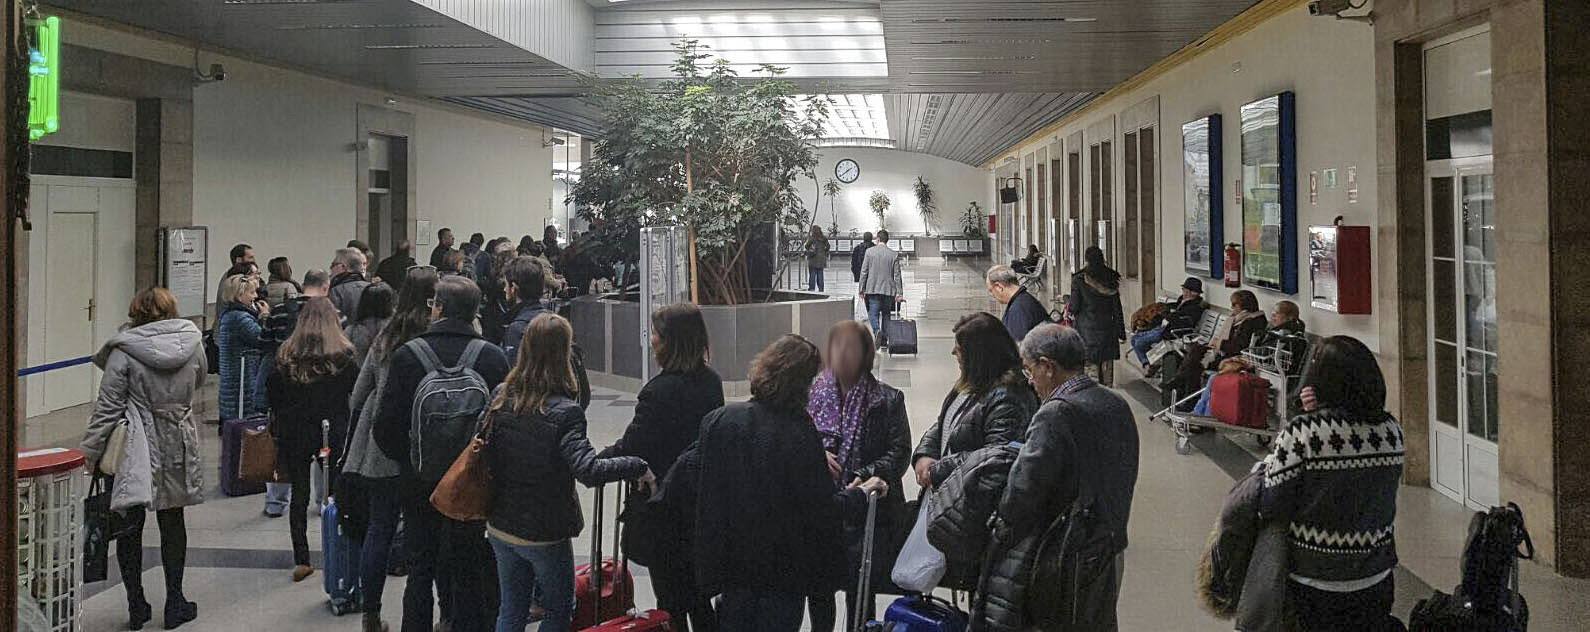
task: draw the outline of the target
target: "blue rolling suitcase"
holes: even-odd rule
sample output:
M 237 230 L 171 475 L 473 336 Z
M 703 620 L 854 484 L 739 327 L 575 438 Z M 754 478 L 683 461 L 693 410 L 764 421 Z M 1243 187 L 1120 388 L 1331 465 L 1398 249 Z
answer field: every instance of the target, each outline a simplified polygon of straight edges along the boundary
M 862 622 L 856 625 L 856 632 L 966 632 L 969 628 L 969 616 L 948 602 L 926 595 L 909 595 L 893 601 L 885 612 L 883 621 L 867 620 L 865 611 L 874 599 L 871 584 L 871 573 L 875 548 L 877 495 L 869 495 L 869 503 L 863 541 L 860 577 L 855 608 L 851 614 L 851 620 Z
M 321 517 L 324 587 L 329 599 L 329 606 L 332 613 L 338 615 L 360 611 L 362 604 L 362 596 L 359 586 L 359 571 L 362 542 L 356 538 L 344 527 L 340 518 L 340 511 L 334 497 L 326 496 L 318 499 L 322 504 Z M 315 461 L 316 474 L 324 481 L 330 481 L 329 422 L 323 421 L 322 426 L 325 443 Z

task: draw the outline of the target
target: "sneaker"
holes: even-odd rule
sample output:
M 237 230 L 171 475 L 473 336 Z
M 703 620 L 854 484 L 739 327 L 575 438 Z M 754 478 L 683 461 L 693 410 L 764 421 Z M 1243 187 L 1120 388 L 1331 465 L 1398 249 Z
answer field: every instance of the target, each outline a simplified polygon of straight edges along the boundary
M 281 517 L 285 514 L 282 512 L 273 512 L 269 510 L 263 510 L 261 514 L 269 518 L 275 519 Z

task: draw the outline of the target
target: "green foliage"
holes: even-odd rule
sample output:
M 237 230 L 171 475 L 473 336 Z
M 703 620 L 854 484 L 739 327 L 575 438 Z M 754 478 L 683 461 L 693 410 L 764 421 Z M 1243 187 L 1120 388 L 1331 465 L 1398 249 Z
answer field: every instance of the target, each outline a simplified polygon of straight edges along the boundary
M 796 85 L 780 78 L 785 69 L 763 64 L 755 81 L 742 80 L 723 58 L 712 61 L 701 43 L 687 39 L 675 43 L 674 78 L 652 86 L 636 77 L 599 86 L 594 97 L 603 114 L 603 135 L 597 140 L 571 195 L 582 217 L 590 222 L 618 260 L 637 261 L 638 231 L 643 226 L 681 224 L 693 230 L 697 255 L 696 279 L 702 303 L 734 304 L 750 300 L 746 261 L 747 246 L 756 228 L 775 223 L 797 232 L 803 230 L 809 217 L 795 186 L 796 177 L 814 178 L 818 160 L 814 141 L 821 135 L 829 101 L 819 97 L 796 98 Z
M 838 221 L 837 210 L 835 203 L 838 195 L 843 191 L 843 184 L 834 178 L 830 178 L 821 185 L 820 194 L 828 197 L 830 205 L 831 214 L 832 218 L 828 233 L 831 236 L 837 235 L 840 229 Z
M 963 235 L 970 238 L 984 238 L 985 230 L 986 215 L 977 201 L 971 201 L 963 213 L 961 219 Z
M 925 233 L 931 236 L 937 209 L 936 194 L 924 177 L 919 175 L 913 186 L 913 192 L 917 202 L 919 214 L 923 217 Z
M 887 230 L 887 220 L 886 213 L 893 203 L 886 193 L 881 190 L 874 190 L 869 197 L 869 205 L 878 220 L 878 226 L 880 230 Z

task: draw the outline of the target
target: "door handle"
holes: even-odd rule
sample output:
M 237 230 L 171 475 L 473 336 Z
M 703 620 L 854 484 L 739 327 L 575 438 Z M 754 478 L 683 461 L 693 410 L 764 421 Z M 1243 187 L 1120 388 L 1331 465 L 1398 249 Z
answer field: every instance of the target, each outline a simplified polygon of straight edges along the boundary
M 95 318 L 96 305 L 95 300 L 91 298 L 88 303 L 83 309 L 88 311 L 88 320 L 92 322 Z

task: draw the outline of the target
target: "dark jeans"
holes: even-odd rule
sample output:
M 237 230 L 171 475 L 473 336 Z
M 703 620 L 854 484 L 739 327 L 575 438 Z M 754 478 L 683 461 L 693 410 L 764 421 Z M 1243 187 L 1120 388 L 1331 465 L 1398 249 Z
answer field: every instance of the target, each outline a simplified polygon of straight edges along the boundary
M 160 535 L 161 560 L 165 578 L 167 602 L 172 603 L 183 600 L 183 580 L 187 542 L 183 507 L 176 507 L 155 512 Z M 142 535 L 147 512 L 140 508 L 129 511 L 126 516 L 128 534 L 116 541 L 117 557 L 127 596 L 130 605 L 143 605 L 146 601 L 142 581 Z
M 318 466 L 313 459 L 284 459 L 282 466 L 291 485 L 291 494 L 288 507 L 290 534 L 293 550 L 294 565 L 309 565 L 311 561 L 307 537 L 307 508 L 311 495 L 311 469 Z
M 489 546 L 484 539 L 484 523 L 464 523 L 444 517 L 429 502 L 430 486 L 407 483 L 414 487 L 408 491 L 403 510 L 411 568 L 405 589 L 402 632 L 432 632 L 438 598 L 443 602 L 443 616 L 449 620 L 452 632 L 481 632 L 488 630 L 494 615 L 485 594 L 489 587 L 484 574 L 495 574 Z
M 682 569 L 663 563 L 651 567 L 652 582 L 659 608 L 670 613 L 674 632 L 717 632 L 718 628 L 717 616 L 710 601 L 699 594 L 694 579 L 693 569 Z
M 364 608 L 366 612 L 380 612 L 392 545 L 401 515 L 401 493 L 396 479 L 367 479 L 362 483 L 368 490 L 368 525 L 361 553 L 359 570 Z
M 1394 598 L 1394 576 L 1388 575 L 1383 581 L 1367 589 L 1348 593 L 1324 591 L 1289 581 L 1287 585 L 1289 606 L 1293 612 L 1300 630 L 1307 632 L 1389 632 L 1405 630 L 1402 624 L 1391 614 Z
M 866 294 L 865 299 L 869 322 L 873 331 L 876 345 L 882 346 L 886 344 L 885 326 L 894 307 L 894 296 L 879 294 Z
M 798 632 L 804 619 L 806 596 L 793 593 L 757 590 L 728 590 L 723 593 L 718 609 L 719 621 L 724 629 L 739 632 Z
M 824 272 L 824 268 L 809 267 L 809 290 L 817 292 L 825 291 Z

